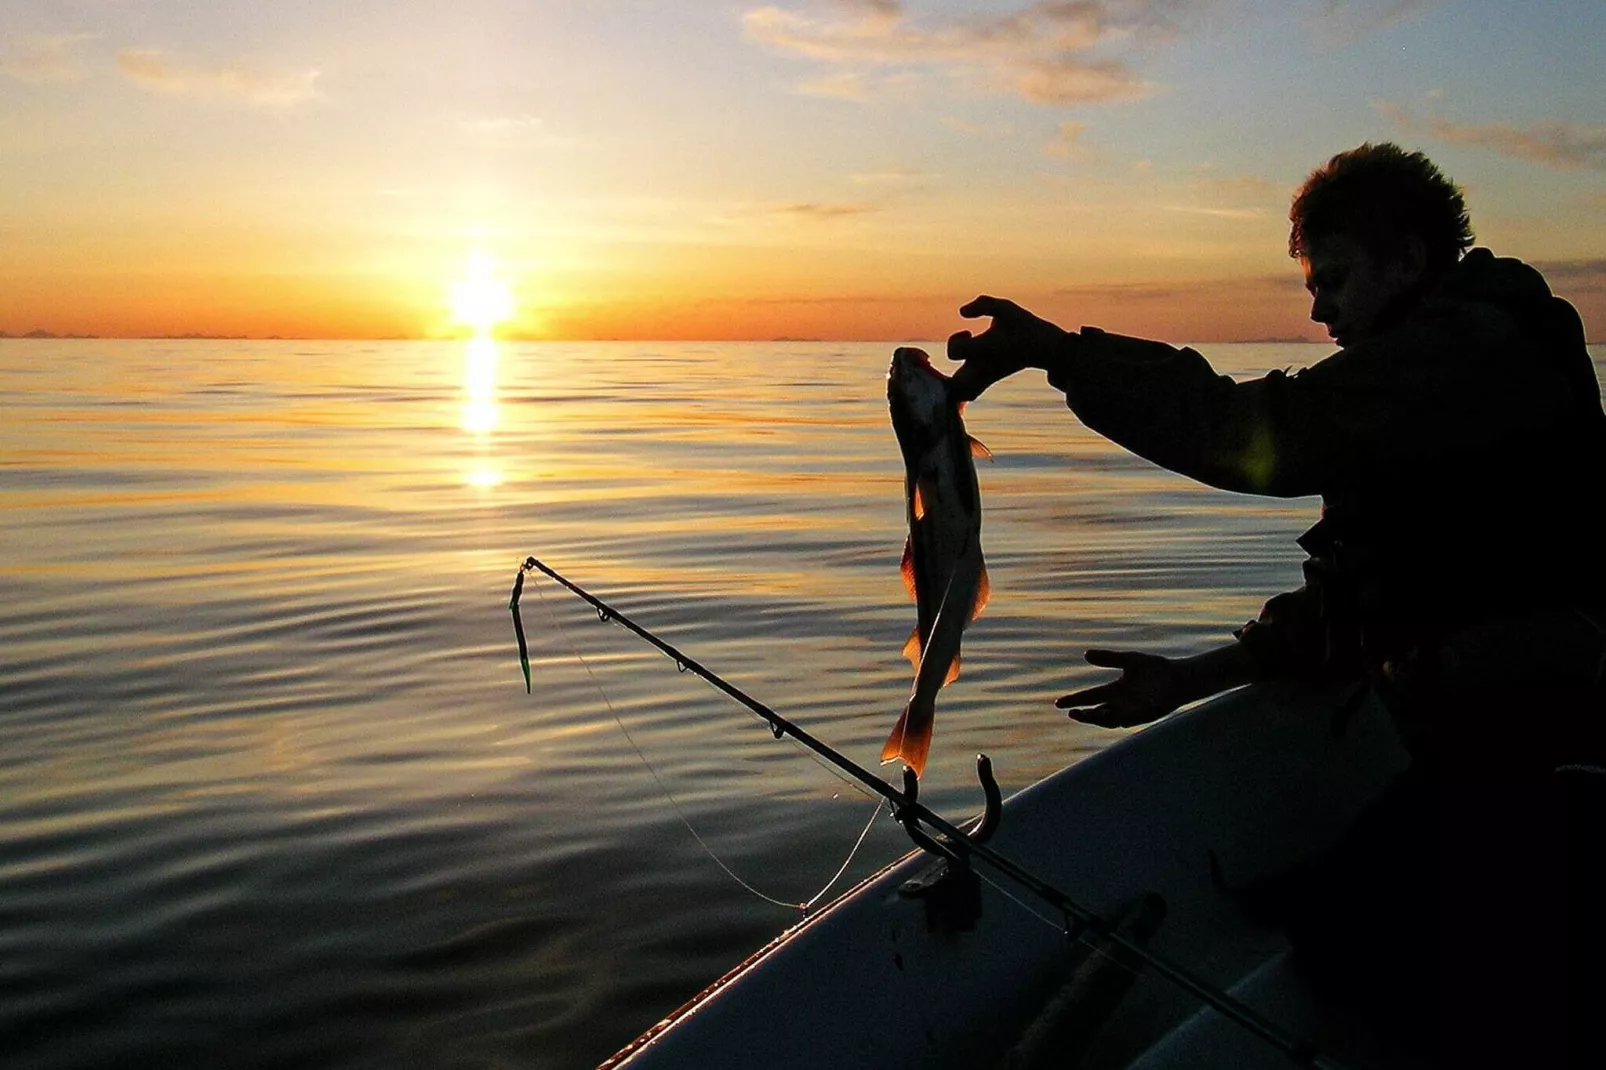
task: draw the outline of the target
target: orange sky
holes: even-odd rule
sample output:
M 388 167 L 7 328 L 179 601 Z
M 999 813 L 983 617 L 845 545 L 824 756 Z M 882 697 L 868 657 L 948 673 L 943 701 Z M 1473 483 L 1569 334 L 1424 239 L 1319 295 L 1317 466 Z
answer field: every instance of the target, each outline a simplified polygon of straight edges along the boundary
M 804 0 L 776 5 L 513 4 L 476 0 L 445 8 L 402 0 L 378 23 L 347 10 L 266 7 L 235 0 L 179 11 L 19 0 L 0 15 L 0 332 L 434 338 L 451 333 L 450 293 L 473 255 L 490 256 L 518 306 L 507 337 L 933 339 L 961 326 L 954 309 L 980 291 L 1008 296 L 1055 320 L 1185 341 L 1321 337 L 1284 249 L 1288 195 L 1313 165 L 1363 140 L 1392 138 L 1426 150 L 1465 188 L 1481 244 L 1540 264 L 1599 339 L 1606 327 L 1606 7 L 1555 2 L 1514 8 L 1488 0 L 1350 0 L 1292 5 L 1255 0 L 1224 10 L 1206 3 L 985 4 L 963 0 Z M 1472 71 L 1463 60 L 1496 27 L 1504 61 Z

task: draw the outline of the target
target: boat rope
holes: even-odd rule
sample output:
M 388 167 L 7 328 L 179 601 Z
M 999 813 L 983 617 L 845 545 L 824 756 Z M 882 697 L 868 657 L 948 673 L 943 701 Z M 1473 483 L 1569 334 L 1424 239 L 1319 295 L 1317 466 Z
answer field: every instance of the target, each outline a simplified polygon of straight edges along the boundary
M 763 703 L 744 692 L 531 555 L 521 566 L 521 572 L 536 569 L 592 606 L 602 622 L 619 624 L 673 660 L 678 670 L 692 672 L 767 722 L 777 740 L 789 735 L 892 805 L 894 816 L 912 832 L 917 821 L 942 834 L 957 859 L 981 861 L 1063 914 L 1072 933 L 1100 937 L 1279 1051 L 1295 1064 L 1320 1070 L 1343 1070 L 1344 1064 L 1319 1049 L 1313 1042 L 1290 1033 L 1229 993 L 1119 931 L 1114 923 L 924 806 L 915 796 L 913 777 L 908 791 L 900 791 Z
M 786 909 L 798 911 L 806 917 L 838 881 L 854 860 L 887 801 L 878 798 L 871 814 L 840 867 L 816 893 L 804 902 L 793 902 L 774 897 L 759 889 L 730 868 L 703 838 L 686 815 L 682 806 L 657 771 L 617 710 L 589 664 L 545 598 L 539 583 L 534 586 L 546 616 L 584 670 L 591 684 L 676 815 L 698 845 L 718 867 L 738 885 L 761 900 Z M 526 569 L 521 568 L 510 603 L 514 618 L 527 685 L 529 691 L 528 660 L 519 610 L 519 601 Z

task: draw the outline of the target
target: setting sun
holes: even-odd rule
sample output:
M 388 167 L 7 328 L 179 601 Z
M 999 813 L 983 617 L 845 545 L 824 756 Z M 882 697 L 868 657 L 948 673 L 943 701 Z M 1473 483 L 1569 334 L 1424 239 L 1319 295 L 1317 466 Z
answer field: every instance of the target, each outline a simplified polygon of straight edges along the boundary
M 487 335 L 493 327 L 512 318 L 514 310 L 514 300 L 511 291 L 497 276 L 494 261 L 482 254 L 476 254 L 470 258 L 465 276 L 451 289 L 451 308 L 454 322 L 468 326 L 480 335 Z

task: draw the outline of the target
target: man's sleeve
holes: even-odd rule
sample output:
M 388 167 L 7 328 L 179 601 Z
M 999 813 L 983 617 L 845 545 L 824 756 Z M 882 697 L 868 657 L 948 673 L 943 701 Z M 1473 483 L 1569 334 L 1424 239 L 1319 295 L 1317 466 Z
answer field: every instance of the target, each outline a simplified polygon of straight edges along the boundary
M 1257 619 L 1249 621 L 1233 634 L 1250 653 L 1258 680 L 1286 676 L 1316 677 L 1325 675 L 1333 669 L 1333 657 L 1320 589 L 1307 585 L 1269 599 Z
M 1502 318 L 1427 314 L 1410 326 L 1340 352 L 1291 375 L 1278 371 L 1241 383 L 1219 374 L 1195 350 L 1085 328 L 1049 373 L 1049 382 L 1065 393 L 1070 407 L 1091 429 L 1163 467 L 1225 490 L 1285 497 L 1323 493 L 1340 486 L 1392 479 L 1402 471 L 1428 472 L 1437 459 L 1465 451 L 1469 443 L 1490 443 L 1491 437 L 1529 435 L 1564 417 L 1570 396 L 1553 370 L 1534 366 L 1524 345 Z
M 1297 446 L 1279 426 L 1278 414 L 1289 379 L 1281 371 L 1242 384 L 1216 372 L 1196 350 L 1104 332 L 1084 326 L 1066 359 L 1048 370 L 1049 383 L 1064 392 L 1071 410 L 1091 429 L 1160 466 L 1226 490 L 1283 496 L 1315 493 L 1315 486 L 1289 482 L 1286 475 L 1296 470 L 1286 453 Z

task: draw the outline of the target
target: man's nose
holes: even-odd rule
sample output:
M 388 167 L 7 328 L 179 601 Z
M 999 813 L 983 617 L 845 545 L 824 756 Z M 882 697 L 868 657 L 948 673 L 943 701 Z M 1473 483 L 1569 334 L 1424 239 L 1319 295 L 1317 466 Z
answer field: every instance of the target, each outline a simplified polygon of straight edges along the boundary
M 1313 321 L 1327 325 L 1331 323 L 1335 314 L 1334 302 L 1324 293 L 1319 292 L 1313 296 L 1310 317 Z

